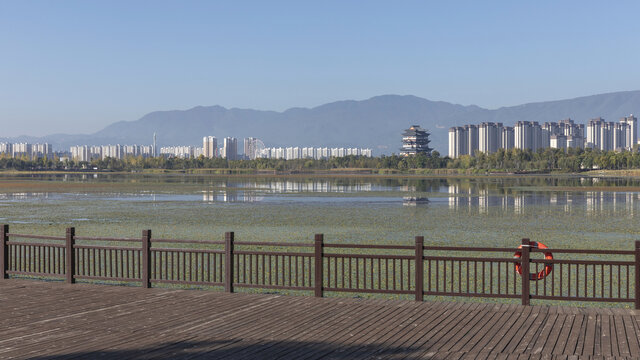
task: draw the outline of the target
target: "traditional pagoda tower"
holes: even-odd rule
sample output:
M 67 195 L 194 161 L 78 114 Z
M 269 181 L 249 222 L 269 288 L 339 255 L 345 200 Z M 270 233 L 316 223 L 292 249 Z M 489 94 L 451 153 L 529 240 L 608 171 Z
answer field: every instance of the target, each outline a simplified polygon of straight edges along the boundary
M 405 156 L 414 155 L 421 153 L 425 154 L 430 155 L 433 149 L 428 146 L 429 142 L 430 142 L 429 137 L 430 133 L 423 129 L 418 125 L 412 125 L 410 128 L 405 130 L 403 134 L 402 146 L 400 154 Z

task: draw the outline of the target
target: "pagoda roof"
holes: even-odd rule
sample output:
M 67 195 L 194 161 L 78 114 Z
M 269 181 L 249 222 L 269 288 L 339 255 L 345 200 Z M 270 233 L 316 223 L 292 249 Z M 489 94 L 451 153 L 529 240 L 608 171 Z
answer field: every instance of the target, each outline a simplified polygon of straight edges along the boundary
M 412 125 L 409 129 L 405 129 L 403 133 L 404 136 L 418 135 L 423 135 L 427 133 L 427 131 L 419 126 L 417 125 Z

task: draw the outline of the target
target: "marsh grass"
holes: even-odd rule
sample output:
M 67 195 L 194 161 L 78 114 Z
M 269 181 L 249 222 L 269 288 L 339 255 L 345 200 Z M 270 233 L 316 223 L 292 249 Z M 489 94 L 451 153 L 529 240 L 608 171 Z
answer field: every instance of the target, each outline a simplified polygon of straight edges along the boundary
M 305 176 L 281 177 L 148 174 L 142 175 L 84 176 L 49 175 L 30 178 L 19 176 L 3 177 L 0 182 L 0 222 L 10 224 L 11 232 L 63 236 L 67 227 L 74 226 L 79 236 L 140 237 L 143 229 L 152 229 L 153 237 L 201 240 L 223 240 L 225 231 L 235 231 L 237 241 L 313 242 L 314 233 L 323 233 L 327 243 L 345 243 L 413 245 L 415 235 L 425 236 L 425 245 L 456 245 L 461 246 L 516 247 L 524 236 L 554 248 L 616 249 L 632 250 L 634 240 L 639 238 L 637 225 L 640 206 L 637 192 L 640 186 L 637 180 L 587 180 L 571 177 L 536 177 L 444 178 L 326 177 L 312 178 Z M 309 183 L 320 180 L 340 190 L 324 192 L 289 190 L 283 185 L 281 191 L 276 185 L 284 182 Z M 204 201 L 202 193 L 227 194 L 235 192 L 263 198 L 260 202 L 245 202 Z M 430 201 L 426 206 L 402 206 L 403 196 L 429 197 Z M 375 294 L 329 293 L 330 295 L 411 299 L 411 295 L 379 295 Z M 385 284 L 394 278 L 374 266 L 373 282 Z M 279 251 L 283 249 L 260 246 L 244 246 L 249 251 Z M 622 194 L 634 201 L 615 202 L 608 193 Z M 567 198 L 562 204 L 549 201 L 555 193 Z M 273 293 L 270 289 L 254 290 L 237 288 L 241 291 Z M 450 296 L 427 297 L 432 300 L 451 300 Z M 438 281 L 457 287 L 451 280 L 440 277 Z M 198 273 L 200 265 L 193 263 L 191 272 Z M 342 253 L 355 250 L 331 249 L 331 252 Z M 204 288 L 200 285 L 182 286 L 179 288 Z M 293 294 L 309 294 L 301 291 L 282 291 Z M 524 199 L 519 207 L 513 200 Z M 448 192 L 451 187 L 457 188 L 455 193 Z M 457 278 L 458 264 L 452 278 Z M 593 255 L 584 259 L 600 259 Z M 333 281 L 328 273 L 325 281 Z M 498 254 L 507 258 L 513 254 Z M 396 283 L 407 280 L 396 278 Z M 204 248 L 194 244 L 192 248 Z M 365 265 L 359 265 L 362 273 Z M 474 299 L 464 301 L 488 301 Z

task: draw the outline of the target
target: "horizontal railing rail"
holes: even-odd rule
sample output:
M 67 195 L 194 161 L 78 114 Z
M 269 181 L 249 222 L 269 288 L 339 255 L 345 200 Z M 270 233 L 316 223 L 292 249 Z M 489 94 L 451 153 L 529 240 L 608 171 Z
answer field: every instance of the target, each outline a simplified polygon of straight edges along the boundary
M 233 292 L 235 287 L 262 289 L 309 291 L 320 297 L 326 292 L 403 295 L 413 295 L 418 302 L 429 296 L 521 299 L 522 305 L 529 305 L 531 299 L 561 301 L 634 303 L 635 309 L 640 309 L 640 241 L 636 241 L 634 250 L 576 249 L 539 249 L 526 238 L 518 248 L 442 246 L 424 246 L 424 237 L 416 236 L 414 245 L 325 243 L 323 234 L 316 234 L 313 242 L 267 242 L 235 241 L 233 232 L 226 232 L 224 240 L 201 240 L 152 238 L 150 230 L 144 230 L 141 237 L 110 237 L 76 236 L 74 228 L 68 228 L 64 237 L 57 236 L 10 233 L 8 225 L 1 225 L 0 278 L 7 278 L 12 275 L 60 278 L 71 284 L 79 279 L 139 283 L 145 288 L 160 283 L 225 287 L 226 292 Z

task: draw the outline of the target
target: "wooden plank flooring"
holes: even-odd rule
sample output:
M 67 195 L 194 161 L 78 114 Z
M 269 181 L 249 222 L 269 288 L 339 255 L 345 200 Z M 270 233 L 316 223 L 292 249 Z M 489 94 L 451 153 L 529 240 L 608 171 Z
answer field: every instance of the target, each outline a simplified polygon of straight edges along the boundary
M 153 289 L 83 284 L 68 285 L 60 283 L 10 279 L 0 281 L 0 301 L 3 311 L 0 320 L 0 358 L 37 359 L 72 359 L 77 358 L 134 359 L 429 359 L 640 359 L 640 312 L 634 310 L 539 306 L 524 307 L 516 305 L 451 302 L 424 302 L 338 298 L 245 294 L 233 294 L 211 291 Z

